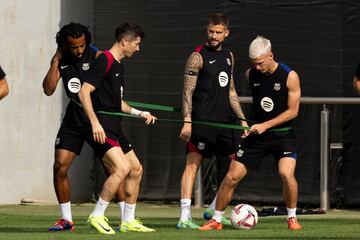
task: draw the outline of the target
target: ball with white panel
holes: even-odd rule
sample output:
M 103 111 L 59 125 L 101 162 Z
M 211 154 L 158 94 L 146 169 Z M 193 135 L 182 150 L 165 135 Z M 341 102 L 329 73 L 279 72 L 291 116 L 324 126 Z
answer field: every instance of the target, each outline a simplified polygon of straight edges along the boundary
M 239 229 L 251 229 L 255 227 L 258 221 L 258 216 L 257 212 L 254 207 L 251 206 L 247 204 L 239 204 L 232 209 L 231 216 L 231 222 L 234 228 Z

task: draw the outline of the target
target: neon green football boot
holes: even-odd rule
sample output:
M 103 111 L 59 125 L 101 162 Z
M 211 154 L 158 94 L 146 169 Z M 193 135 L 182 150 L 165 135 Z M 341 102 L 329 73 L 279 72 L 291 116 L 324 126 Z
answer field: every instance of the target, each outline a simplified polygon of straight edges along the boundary
M 120 227 L 120 231 L 123 232 L 154 232 L 157 230 L 149 228 L 143 225 L 141 221 L 138 219 L 134 219 L 133 221 L 129 222 L 122 221 Z
M 87 221 L 89 225 L 99 231 L 100 233 L 105 234 L 115 234 L 115 231 L 110 227 L 108 223 L 108 219 L 104 216 L 101 216 L 95 217 L 91 215 L 90 215 Z
M 178 224 L 176 226 L 177 229 L 198 229 L 201 227 L 195 223 L 192 219 L 187 219 L 189 220 L 179 220 Z

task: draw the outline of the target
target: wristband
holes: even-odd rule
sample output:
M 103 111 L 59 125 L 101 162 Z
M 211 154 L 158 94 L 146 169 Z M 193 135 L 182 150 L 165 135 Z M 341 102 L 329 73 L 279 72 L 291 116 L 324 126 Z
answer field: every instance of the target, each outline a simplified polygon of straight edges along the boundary
M 142 111 L 139 110 L 135 108 L 131 108 L 130 114 L 133 115 L 140 116 L 140 115 Z

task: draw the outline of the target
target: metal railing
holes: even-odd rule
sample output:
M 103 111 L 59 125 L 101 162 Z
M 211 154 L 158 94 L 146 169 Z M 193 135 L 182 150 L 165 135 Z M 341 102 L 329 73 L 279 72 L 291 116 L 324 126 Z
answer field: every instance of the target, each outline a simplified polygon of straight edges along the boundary
M 346 98 L 342 97 L 338 98 L 314 97 L 301 97 L 301 104 L 322 104 L 323 108 L 321 112 L 320 121 L 321 119 L 320 134 L 320 210 L 326 211 L 330 208 L 329 191 L 329 151 L 330 147 L 329 140 L 329 117 L 330 113 L 328 109 L 328 105 L 347 105 L 360 104 L 360 98 Z M 201 173 L 197 175 L 195 187 L 194 191 L 195 193 L 195 206 L 199 207 L 203 205 L 202 185 L 201 178 Z M 253 102 L 251 97 L 240 97 L 240 102 L 248 104 Z M 201 172 L 201 169 L 197 173 Z

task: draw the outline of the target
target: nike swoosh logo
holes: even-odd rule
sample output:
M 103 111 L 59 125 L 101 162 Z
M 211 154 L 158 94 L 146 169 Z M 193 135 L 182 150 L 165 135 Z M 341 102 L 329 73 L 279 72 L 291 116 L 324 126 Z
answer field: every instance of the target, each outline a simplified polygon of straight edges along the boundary
M 284 152 L 283 154 L 287 155 L 288 154 L 292 154 L 292 152 Z
M 252 85 L 257 86 L 262 85 L 259 83 L 255 83 Z
M 101 228 L 108 232 L 111 230 L 109 229 L 108 229 L 103 226 L 102 226 L 100 222 L 96 222 L 100 225 Z
M 116 73 L 115 75 L 116 77 L 119 76 L 119 73 Z
M 67 68 L 69 65 L 64 65 L 66 66 L 61 66 L 61 69 Z
M 217 61 L 215 60 L 209 61 L 210 64 L 212 64 Z

